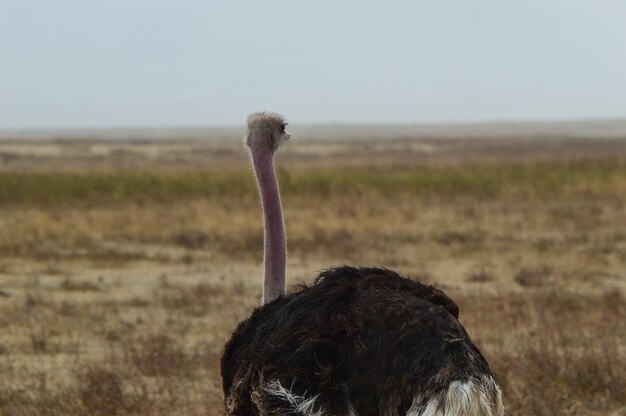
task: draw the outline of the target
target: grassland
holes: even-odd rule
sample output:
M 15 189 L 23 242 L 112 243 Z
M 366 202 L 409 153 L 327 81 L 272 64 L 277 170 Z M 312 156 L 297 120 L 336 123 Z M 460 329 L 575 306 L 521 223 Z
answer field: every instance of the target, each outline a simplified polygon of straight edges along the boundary
M 0 225 L 0 415 L 221 415 L 218 362 L 221 349 L 235 325 L 257 305 L 260 297 L 262 230 L 255 186 L 240 145 L 205 143 L 90 144 L 61 142 L 43 145 L 0 144 Z M 509 415 L 626 415 L 626 172 L 625 141 L 588 142 L 484 141 L 398 141 L 289 144 L 279 158 L 290 257 L 288 271 L 290 284 L 311 280 L 319 269 L 341 264 L 379 264 L 443 288 L 461 307 L 461 321 L 486 355 L 503 388 Z
M 509 197 L 531 199 L 550 196 L 591 196 L 623 189 L 624 162 L 618 158 L 613 158 L 601 161 L 577 160 L 559 163 L 547 162 L 504 164 L 475 164 L 467 166 L 407 167 L 382 167 L 364 166 L 340 168 L 280 170 L 279 177 L 283 194 L 295 197 L 327 197 L 334 194 L 354 195 L 374 193 L 387 197 L 403 192 L 417 197 L 444 198 L 470 197 L 480 199 L 489 199 Z M 160 172 L 155 170 L 124 172 L 0 172 L 0 205 L 43 205 L 50 206 L 67 205 L 98 206 L 129 202 L 166 204 L 197 198 L 212 199 L 254 194 L 255 185 L 248 169 L 234 169 L 226 171 L 180 171 Z

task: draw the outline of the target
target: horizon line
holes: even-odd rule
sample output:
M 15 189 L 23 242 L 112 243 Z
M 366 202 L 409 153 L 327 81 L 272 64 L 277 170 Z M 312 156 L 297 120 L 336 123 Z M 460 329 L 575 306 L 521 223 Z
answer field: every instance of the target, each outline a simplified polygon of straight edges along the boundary
M 408 122 L 402 121 L 374 121 L 370 122 L 352 121 L 294 121 L 287 118 L 290 125 L 307 128 L 316 127 L 407 127 L 429 126 L 431 127 L 478 126 L 519 125 L 593 124 L 614 123 L 626 123 L 626 115 L 624 116 L 590 117 L 528 118 L 514 118 L 467 120 L 441 120 Z M 4 127 L 0 126 L 0 134 L 15 133 L 91 132 L 120 131 L 160 131 L 209 130 L 233 130 L 245 128 L 245 117 L 241 123 L 201 124 L 187 123 L 189 124 L 175 123 L 166 125 L 148 124 L 133 126 L 119 124 L 84 126 L 47 127 Z

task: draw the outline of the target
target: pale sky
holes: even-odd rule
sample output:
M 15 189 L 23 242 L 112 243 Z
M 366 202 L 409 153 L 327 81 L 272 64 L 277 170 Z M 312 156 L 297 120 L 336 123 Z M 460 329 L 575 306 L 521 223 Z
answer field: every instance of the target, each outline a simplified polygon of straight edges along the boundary
M 0 0 L 0 128 L 137 127 L 226 125 L 243 123 L 248 112 L 270 110 L 284 113 L 291 122 L 413 123 L 418 122 L 626 118 L 626 0 L 522 0 L 394 1 L 319 0 L 307 2 L 292 0 L 239 1 L 81 0 Z

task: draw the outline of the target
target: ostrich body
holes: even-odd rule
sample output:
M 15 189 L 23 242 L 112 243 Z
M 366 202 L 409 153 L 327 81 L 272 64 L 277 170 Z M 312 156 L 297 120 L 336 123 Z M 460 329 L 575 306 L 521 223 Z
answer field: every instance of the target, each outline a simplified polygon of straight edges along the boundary
M 271 159 L 279 144 L 288 139 L 283 118 L 277 114 L 255 113 L 248 118 L 248 143 L 263 203 L 265 224 L 265 280 L 262 306 L 256 309 L 249 318 L 241 322 L 226 345 L 221 364 L 225 408 L 228 415 L 285 415 L 318 416 L 330 415 L 441 416 L 500 416 L 504 414 L 500 390 L 494 381 L 487 363 L 458 320 L 458 306 L 439 289 L 403 277 L 388 269 L 343 267 L 330 269 L 321 273 L 312 284 L 285 295 L 285 238 L 277 184 Z

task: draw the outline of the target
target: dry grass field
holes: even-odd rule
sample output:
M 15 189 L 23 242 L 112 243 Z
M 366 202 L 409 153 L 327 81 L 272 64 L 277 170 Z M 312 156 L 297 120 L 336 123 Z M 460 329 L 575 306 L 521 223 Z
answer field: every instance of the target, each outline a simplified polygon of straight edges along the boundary
M 88 415 L 222 415 L 218 362 L 222 347 L 234 328 L 259 303 L 262 283 L 262 226 L 258 200 L 243 144 L 229 141 L 8 141 L 0 142 L 0 415 Z M 320 269 L 342 264 L 381 265 L 442 288 L 461 306 L 461 321 L 486 356 L 503 390 L 509 416 L 626 415 L 626 140 L 506 139 L 424 139 L 315 141 L 302 138 L 289 143 L 278 156 L 289 248 L 288 283 L 310 282 Z

